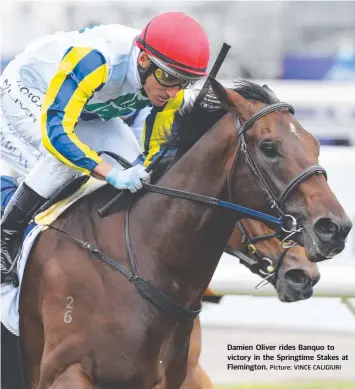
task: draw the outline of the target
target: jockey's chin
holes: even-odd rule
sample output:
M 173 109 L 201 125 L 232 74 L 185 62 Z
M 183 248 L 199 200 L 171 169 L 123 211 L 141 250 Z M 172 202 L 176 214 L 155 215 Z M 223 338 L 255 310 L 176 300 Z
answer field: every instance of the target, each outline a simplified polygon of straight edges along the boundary
M 153 105 L 159 107 L 164 105 L 172 98 L 168 96 L 167 96 L 162 93 L 162 94 L 157 93 L 153 94 L 148 94 L 150 93 L 146 92 L 147 96 Z
M 171 98 L 167 98 L 160 96 L 155 96 L 150 99 L 153 105 L 159 107 L 165 105 L 170 99 Z

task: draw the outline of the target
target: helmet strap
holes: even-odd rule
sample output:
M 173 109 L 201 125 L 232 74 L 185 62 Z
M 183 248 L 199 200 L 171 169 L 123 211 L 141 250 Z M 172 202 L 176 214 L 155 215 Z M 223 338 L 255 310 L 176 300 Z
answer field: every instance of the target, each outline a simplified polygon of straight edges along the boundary
M 145 68 L 141 66 L 141 65 L 137 59 L 137 66 L 138 72 L 140 79 L 142 87 L 144 87 L 145 82 L 149 75 L 153 73 L 153 71 L 157 69 L 157 66 L 150 60 Z M 142 53 L 142 49 L 141 52 L 139 53 Z

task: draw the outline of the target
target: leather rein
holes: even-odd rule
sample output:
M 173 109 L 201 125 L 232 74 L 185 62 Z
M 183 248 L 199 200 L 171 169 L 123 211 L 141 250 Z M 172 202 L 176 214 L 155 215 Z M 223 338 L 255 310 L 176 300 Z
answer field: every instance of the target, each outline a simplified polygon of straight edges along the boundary
M 296 219 L 291 215 L 285 214 L 281 207 L 299 184 L 314 174 L 322 174 L 326 177 L 326 170 L 317 164 L 305 169 L 292 180 L 278 197 L 273 192 L 262 175 L 248 147 L 245 137 L 247 130 L 258 120 L 269 113 L 281 110 L 287 110 L 293 114 L 294 110 L 292 106 L 286 103 L 276 103 L 267 106 L 260 110 L 241 126 L 235 113 L 235 123 L 237 136 L 240 140 L 240 147 L 234 159 L 233 166 L 241 149 L 248 165 L 261 183 L 261 188 L 264 193 L 271 208 L 276 210 L 280 218 L 269 215 L 211 197 L 145 183 L 143 185 L 144 189 L 156 193 L 185 199 L 220 207 L 226 207 L 234 210 L 240 214 L 258 220 L 270 222 L 280 227 L 287 235 L 282 242 L 288 240 L 295 234 L 301 231 L 303 227 L 298 227 Z M 192 320 L 201 312 L 201 305 L 196 309 L 189 309 L 175 302 L 148 280 L 143 279 L 136 274 L 135 256 L 131 244 L 129 225 L 130 205 L 126 215 L 125 234 L 130 266 L 130 271 L 108 256 L 98 248 L 89 243 L 75 237 L 58 228 L 49 225 L 48 227 L 64 234 L 90 253 L 114 268 L 122 274 L 134 285 L 141 296 L 157 307 L 178 320 Z M 97 211 L 102 216 L 107 215 L 110 209 L 125 192 L 121 192 L 104 207 Z M 291 220 L 291 228 L 287 228 L 285 223 Z M 124 167 L 131 167 L 131 164 L 127 162 Z

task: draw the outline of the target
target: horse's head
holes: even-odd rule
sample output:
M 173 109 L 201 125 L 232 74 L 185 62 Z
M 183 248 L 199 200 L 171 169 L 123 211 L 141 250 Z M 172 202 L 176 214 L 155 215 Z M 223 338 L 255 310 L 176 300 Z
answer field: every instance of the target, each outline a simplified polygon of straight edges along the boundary
M 264 212 L 291 215 L 296 218 L 298 227 L 302 227 L 300 232 L 291 237 L 306 248 L 308 258 L 314 262 L 329 259 L 343 250 L 346 238 L 352 226 L 351 222 L 327 183 L 324 170 L 318 165 L 319 143 L 316 138 L 304 129 L 294 116 L 292 107 L 285 103 L 280 103 L 271 90 L 248 81 L 237 82 L 234 89 L 226 89 L 215 80 L 211 80 L 213 91 L 227 110 L 231 112 L 228 119 L 223 118 L 225 125 L 234 126 L 239 142 L 238 152 L 233 162 L 230 162 L 229 184 L 229 195 L 232 201 Z
M 249 258 L 239 257 L 240 261 L 254 273 L 269 280 L 275 287 L 278 293 L 278 296 L 281 301 L 290 302 L 306 299 L 312 296 L 313 292 L 313 286 L 320 280 L 320 275 L 316 264 L 309 261 L 306 255 L 304 248 L 297 246 L 289 248 L 282 248 L 279 241 L 276 237 L 275 233 L 262 223 L 248 219 L 244 219 L 237 224 L 232 234 L 228 244 L 227 252 L 236 255 L 232 249 L 238 249 Z

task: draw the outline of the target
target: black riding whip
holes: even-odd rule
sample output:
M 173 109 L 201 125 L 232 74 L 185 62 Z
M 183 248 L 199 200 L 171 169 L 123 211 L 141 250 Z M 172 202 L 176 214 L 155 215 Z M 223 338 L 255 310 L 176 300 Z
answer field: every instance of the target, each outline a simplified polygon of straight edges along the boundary
M 216 77 L 219 70 L 226 57 L 228 52 L 231 47 L 228 43 L 223 43 L 223 45 L 215 62 L 207 78 L 194 103 L 195 106 L 199 105 L 202 102 L 206 95 L 209 89 L 210 85 L 210 78 L 214 78 Z

